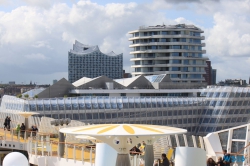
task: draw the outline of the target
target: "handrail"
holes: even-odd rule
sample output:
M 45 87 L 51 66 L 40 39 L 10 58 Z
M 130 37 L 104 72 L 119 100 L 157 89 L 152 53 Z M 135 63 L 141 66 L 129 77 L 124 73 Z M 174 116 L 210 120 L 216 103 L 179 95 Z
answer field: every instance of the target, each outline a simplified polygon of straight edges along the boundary
M 235 155 L 242 155 L 244 154 L 232 153 L 228 153 L 226 154 Z M 223 154 L 223 152 L 214 152 L 218 154 Z
M 88 148 L 86 144 L 82 145 L 79 143 L 69 143 L 56 141 L 52 140 L 46 141 L 36 140 L 36 142 L 41 143 L 46 143 L 59 144 L 63 144 L 68 145 L 75 146 L 79 148 L 84 147 L 84 148 Z M 26 133 L 28 132 L 33 133 L 37 133 L 39 136 L 39 132 L 26 130 L 22 131 L 23 130 L 19 130 L 20 133 L 21 131 L 25 133 L 26 131 Z M 13 132 L 18 130 L 14 129 L 11 129 L 10 131 L 12 134 L 12 130 Z M 49 135 L 51 134 L 49 133 L 50 134 L 46 133 L 43 133 Z M 32 138 L 30 137 L 25 138 L 28 140 L 28 138 Z M 34 141 L 33 139 L 32 142 Z
M 237 154 L 241 153 L 244 149 L 250 146 L 250 142 L 248 145 L 238 151 Z

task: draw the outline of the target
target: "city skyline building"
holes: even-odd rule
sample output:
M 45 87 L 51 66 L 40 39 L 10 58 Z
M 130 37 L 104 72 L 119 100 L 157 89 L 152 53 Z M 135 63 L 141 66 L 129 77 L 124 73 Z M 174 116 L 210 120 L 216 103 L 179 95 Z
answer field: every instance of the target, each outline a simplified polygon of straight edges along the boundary
M 116 79 L 123 78 L 123 54 L 115 54 L 113 51 L 107 54 L 102 53 L 99 48 L 98 46 L 91 46 L 85 45 L 76 40 L 74 45 L 73 43 L 73 49 L 71 49 L 68 53 L 68 80 L 72 83 L 84 77 L 93 78 L 100 76 L 106 76 L 110 78 Z
M 205 67 L 206 74 L 203 75 L 205 79 L 205 80 L 207 83 L 207 85 L 212 85 L 212 70 L 211 61 L 206 61 L 207 67 Z
M 161 25 L 145 27 L 140 27 L 139 29 L 128 32 L 132 35 L 128 40 L 132 42 L 129 47 L 132 48 L 130 53 L 132 56 L 131 60 L 133 64 L 131 67 L 134 68 L 133 76 L 142 75 L 150 75 L 165 74 L 169 74 L 172 81 L 177 82 L 187 82 L 191 83 L 204 82 L 203 74 L 206 74 L 205 70 L 207 57 L 202 56 L 207 52 L 201 48 L 205 47 L 205 43 L 202 43 L 202 40 L 205 40 L 205 37 L 200 35 L 205 32 L 194 25 L 179 24 L 177 25 Z
M 212 85 L 216 85 L 217 79 L 216 81 L 217 73 L 217 69 L 212 69 L 212 77 L 211 75 L 212 80 L 210 81 L 212 81 Z

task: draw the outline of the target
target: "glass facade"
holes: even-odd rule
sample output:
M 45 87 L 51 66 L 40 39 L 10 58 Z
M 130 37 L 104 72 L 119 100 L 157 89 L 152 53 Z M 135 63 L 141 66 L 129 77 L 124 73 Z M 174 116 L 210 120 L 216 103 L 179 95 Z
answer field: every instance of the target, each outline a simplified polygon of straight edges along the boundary
M 55 119 L 67 117 L 75 120 L 79 120 L 84 122 L 97 124 L 104 123 L 132 123 L 149 124 L 173 126 L 187 129 L 191 134 L 200 135 L 205 135 L 210 132 L 213 132 L 248 123 L 250 112 L 250 105 L 249 107 L 250 92 L 250 88 L 216 87 L 209 87 L 209 88 L 201 90 L 201 97 L 183 97 L 179 96 L 173 97 L 160 96 L 150 97 L 146 95 L 144 96 L 131 97 L 121 96 L 117 97 L 105 96 L 84 96 L 76 97 L 43 99 L 25 100 L 10 96 L 4 96 L 1 105 L 1 111 L 9 113 L 21 111 L 29 111 L 38 112 L 39 116 L 43 116 L 55 118 Z M 239 130 L 235 130 L 233 134 L 234 139 L 241 139 L 245 138 L 243 129 Z M 163 78 L 151 76 L 150 80 L 156 82 Z M 225 146 L 226 146 L 226 143 L 221 143 Z
M 98 47 L 99 46 L 92 46 L 92 47 L 84 45 L 76 41 L 75 45 L 74 43 L 74 48 L 68 54 L 68 80 L 72 83 L 82 78 L 82 77 L 95 78 L 101 76 L 106 76 L 110 78 L 115 79 L 123 78 L 123 54 L 115 55 L 113 52 L 109 54 L 105 54 L 100 51 Z

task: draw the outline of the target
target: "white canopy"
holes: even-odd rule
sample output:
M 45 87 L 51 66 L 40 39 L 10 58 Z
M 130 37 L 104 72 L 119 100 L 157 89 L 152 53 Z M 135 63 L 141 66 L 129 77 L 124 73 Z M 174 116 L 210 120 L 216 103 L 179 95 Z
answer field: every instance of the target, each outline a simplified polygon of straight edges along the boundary
M 100 136 L 149 136 L 153 135 L 158 136 L 163 135 L 180 134 L 188 132 L 184 129 L 177 128 L 165 126 L 152 125 L 136 124 L 99 124 L 101 125 L 96 125 L 82 126 L 76 127 L 64 128 L 60 129 L 60 132 L 69 134 L 86 135 L 95 137 L 95 136 L 99 137 Z

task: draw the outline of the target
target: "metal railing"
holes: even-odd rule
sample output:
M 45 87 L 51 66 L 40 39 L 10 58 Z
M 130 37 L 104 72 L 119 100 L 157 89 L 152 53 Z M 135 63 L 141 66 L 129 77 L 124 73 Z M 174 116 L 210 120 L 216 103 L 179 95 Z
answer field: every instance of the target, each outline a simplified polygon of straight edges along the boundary
M 92 164 L 90 165 L 94 165 L 95 157 L 95 147 L 93 146 L 89 146 L 85 144 L 79 144 L 60 142 L 56 138 L 52 138 L 52 134 L 48 133 L 44 133 L 32 131 L 25 130 L 25 131 L 13 129 L 10 129 L 10 131 L 1 129 L 0 140 L 1 144 L 0 145 L 6 148 L 25 150 L 31 155 L 42 156 L 52 156 L 60 158 L 73 159 L 71 160 L 77 161 L 88 162 Z M 60 155 L 59 147 L 62 143 L 64 146 L 64 153 Z M 25 148 L 20 148 L 21 146 Z

